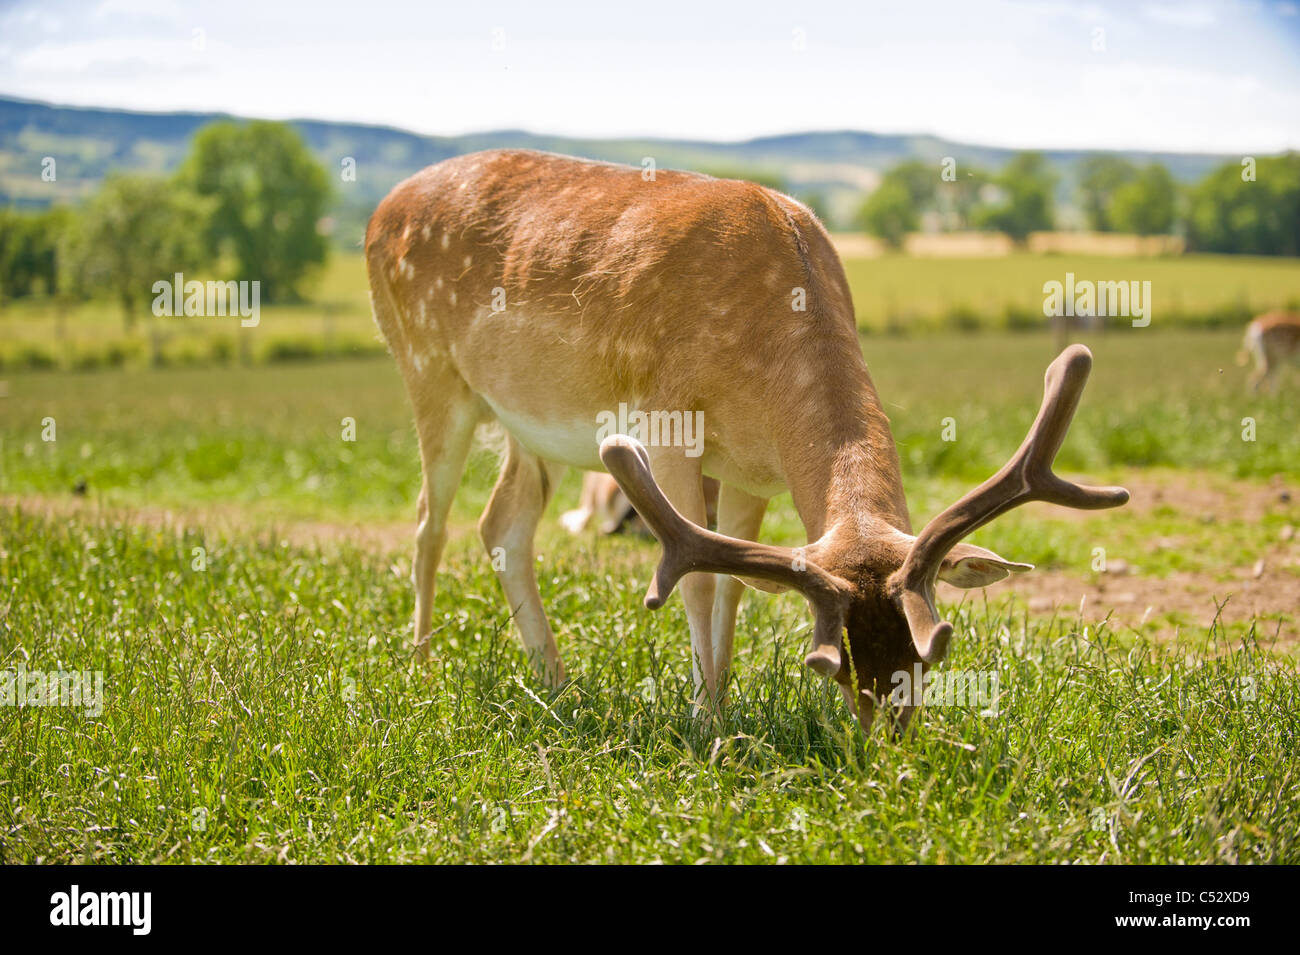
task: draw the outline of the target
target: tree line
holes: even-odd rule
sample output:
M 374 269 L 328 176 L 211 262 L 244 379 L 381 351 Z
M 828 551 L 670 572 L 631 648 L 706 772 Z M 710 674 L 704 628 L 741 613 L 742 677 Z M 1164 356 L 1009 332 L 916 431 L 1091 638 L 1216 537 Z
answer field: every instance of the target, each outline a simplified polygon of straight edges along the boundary
M 1141 166 L 1117 156 L 1093 155 L 1080 161 L 1076 200 L 1090 230 L 1151 236 L 1176 233 L 1185 237 L 1188 250 L 1263 255 L 1300 255 L 1300 154 L 1227 162 L 1190 187 L 1180 187 L 1166 168 L 1157 162 Z M 938 166 L 914 160 L 893 166 L 859 208 L 856 224 L 896 247 L 928 217 L 942 231 L 985 230 L 1003 233 L 1020 243 L 1031 233 L 1055 228 L 1058 178 L 1041 153 L 1021 152 L 997 174 L 947 163 Z
M 95 193 L 79 206 L 56 206 L 36 214 L 0 209 L 0 300 L 43 294 L 69 301 L 101 296 L 116 300 L 129 331 L 148 303 L 152 284 L 177 272 L 202 271 L 230 280 L 259 281 L 263 301 L 297 301 L 302 280 L 326 259 L 327 243 L 320 227 L 331 194 L 328 176 L 292 127 L 282 123 L 218 121 L 200 129 L 186 158 L 172 177 L 119 173 L 107 176 Z
M 85 203 L 32 213 L 0 208 L 0 301 L 43 293 L 68 302 L 99 296 L 116 300 L 129 330 L 141 314 L 153 283 L 177 272 L 200 271 L 229 280 L 260 281 L 263 302 L 299 300 L 303 279 L 326 260 L 328 244 L 320 226 L 332 197 L 328 175 L 293 128 L 282 123 L 219 121 L 200 129 L 182 165 L 170 177 L 121 173 L 110 175 Z M 1138 165 L 1113 155 L 1092 155 L 1080 161 L 1076 200 L 1090 230 L 1146 235 L 1181 234 L 1192 251 L 1300 256 L 1300 153 L 1281 156 L 1225 163 L 1191 187 L 1180 187 L 1161 164 Z M 1001 232 L 1022 243 L 1030 233 L 1055 227 L 1058 178 L 1043 155 L 1025 151 L 997 172 L 910 160 L 892 167 L 858 209 L 856 224 L 896 247 L 927 218 L 943 231 L 982 230 Z

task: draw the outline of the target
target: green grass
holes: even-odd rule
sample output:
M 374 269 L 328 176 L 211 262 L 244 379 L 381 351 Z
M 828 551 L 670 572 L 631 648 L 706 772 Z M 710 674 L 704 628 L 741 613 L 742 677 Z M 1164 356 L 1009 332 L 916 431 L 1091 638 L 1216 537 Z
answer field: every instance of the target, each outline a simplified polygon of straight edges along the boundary
M 103 671 L 105 701 L 99 718 L 72 708 L 0 707 L 0 862 L 378 861 L 871 862 L 1300 862 L 1300 779 L 1295 762 L 1300 680 L 1255 647 L 1250 632 L 1212 633 L 1200 647 L 1119 640 L 1066 619 L 1035 624 L 999 609 L 967 606 L 956 617 L 963 636 L 946 666 L 998 672 L 1002 692 L 996 717 L 961 708 L 928 707 L 915 734 L 894 743 L 880 727 L 864 738 L 849 724 L 838 695 L 799 666 L 807 613 L 793 597 L 746 601 L 739 640 L 738 681 L 725 726 L 712 733 L 692 718 L 681 603 L 653 615 L 638 606 L 642 580 L 608 573 L 645 546 L 620 540 L 553 555 L 541 582 L 576 679 L 557 695 L 537 688 L 506 625 L 486 559 L 454 547 L 436 608 L 435 664 L 411 673 L 404 649 L 410 588 L 383 557 L 343 547 L 321 551 L 74 521 L 47 522 L 7 511 L 0 519 L 6 611 L 0 619 L 0 666 Z M 195 546 L 207 548 L 207 570 L 191 569 Z

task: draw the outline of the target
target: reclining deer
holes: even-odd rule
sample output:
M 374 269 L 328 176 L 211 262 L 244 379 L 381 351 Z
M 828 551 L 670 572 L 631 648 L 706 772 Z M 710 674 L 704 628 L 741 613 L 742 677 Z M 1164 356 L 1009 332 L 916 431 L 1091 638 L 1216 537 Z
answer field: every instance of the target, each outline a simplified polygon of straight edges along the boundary
M 720 702 L 731 664 L 736 611 L 744 583 L 766 590 L 794 589 L 809 600 L 815 620 L 806 665 L 838 683 L 848 705 L 865 725 L 891 688 L 893 674 L 940 661 L 953 632 L 935 609 L 936 580 L 978 588 L 1030 567 L 960 541 L 981 525 L 1027 500 L 1087 509 L 1120 506 L 1129 496 L 1123 488 L 1087 488 L 1065 482 L 1051 471 L 1091 366 L 1088 349 L 1072 345 L 1048 368 L 1043 406 L 1020 450 L 1001 471 L 912 534 L 894 441 L 860 348 L 849 287 L 827 233 L 807 207 L 753 183 L 586 161 L 530 151 L 496 150 L 444 160 L 396 186 L 367 226 L 366 255 L 375 319 L 398 364 L 413 406 L 423 466 L 414 566 L 416 654 L 428 655 L 435 573 L 444 547 L 446 520 L 478 424 L 496 419 L 508 435 L 501 474 L 478 527 L 493 562 L 523 645 L 544 681 L 558 686 L 566 674 L 534 577 L 533 533 L 564 466 L 609 470 L 662 544 L 662 559 L 644 602 L 657 609 L 680 582 L 690 633 L 696 700 L 706 712 Z M 703 413 L 702 452 L 615 434 L 597 440 L 597 421 L 622 403 L 631 408 Z M 789 489 L 809 543 L 791 549 L 755 542 L 770 497 Z M 721 480 L 716 533 L 705 530 L 704 473 Z
M 585 472 L 583 480 L 578 508 L 566 512 L 561 515 L 561 523 L 571 534 L 579 534 L 594 520 L 598 532 L 603 535 L 613 535 L 629 530 L 634 533 L 649 533 L 614 477 L 602 472 Z M 716 527 L 717 502 L 721 484 L 716 479 L 704 476 L 702 486 L 706 509 L 706 527 Z

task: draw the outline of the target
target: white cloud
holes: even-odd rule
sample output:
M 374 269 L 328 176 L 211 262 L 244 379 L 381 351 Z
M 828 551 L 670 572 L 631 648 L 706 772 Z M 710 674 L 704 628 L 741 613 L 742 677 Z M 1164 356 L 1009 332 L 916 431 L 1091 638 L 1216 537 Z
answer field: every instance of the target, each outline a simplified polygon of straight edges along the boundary
M 208 59 L 193 48 L 189 37 L 178 35 L 172 39 L 141 37 L 131 39 L 115 38 L 66 43 L 43 43 L 20 54 L 15 61 L 20 70 L 34 75 L 137 76 L 146 82 L 159 73 L 182 72 L 209 68 Z
M 171 0 L 101 0 L 94 12 L 95 17 L 101 19 L 119 16 L 160 18 L 176 22 L 182 19 L 181 6 Z
M 1174 6 L 1159 4 L 1150 4 L 1142 6 L 1143 17 L 1159 24 L 1199 29 L 1215 25 L 1218 21 L 1217 13 L 1211 6 L 1202 4 L 1187 4 Z

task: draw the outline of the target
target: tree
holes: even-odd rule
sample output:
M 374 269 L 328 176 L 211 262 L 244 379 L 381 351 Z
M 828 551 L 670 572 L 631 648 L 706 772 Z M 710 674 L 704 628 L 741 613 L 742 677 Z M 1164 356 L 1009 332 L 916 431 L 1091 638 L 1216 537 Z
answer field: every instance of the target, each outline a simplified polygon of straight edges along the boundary
M 1118 187 L 1110 198 L 1108 219 L 1117 231 L 1146 235 L 1167 234 L 1175 224 L 1177 188 L 1168 170 L 1157 162 L 1145 167 L 1130 181 Z
M 856 218 L 865 230 L 883 239 L 892 247 L 899 247 L 907 233 L 917 229 L 922 211 L 934 203 L 939 172 L 934 167 L 918 160 L 909 160 L 893 167 L 885 173 L 878 187 L 869 195 L 860 208 Z
M 1132 163 L 1120 157 L 1105 155 L 1091 155 L 1082 160 L 1079 167 L 1081 204 L 1090 228 L 1096 231 L 1114 231 L 1110 213 L 1113 196 L 1117 191 L 1137 178 L 1138 171 Z
M 916 230 L 919 220 L 919 212 L 907 185 L 900 179 L 887 176 L 876 189 L 867 197 L 858 214 L 858 220 L 868 232 L 881 238 L 891 247 L 899 248 L 906 234 Z
M 109 176 L 87 205 L 75 226 L 66 263 L 66 279 L 73 287 L 87 291 L 103 291 L 115 298 L 121 307 L 125 328 L 129 333 L 151 295 L 154 282 L 171 279 L 174 274 L 198 267 L 204 258 L 200 230 L 204 221 L 204 204 L 166 180 L 151 176 L 118 174 Z
M 1300 255 L 1300 154 L 1289 153 L 1279 157 L 1263 158 L 1253 161 L 1253 169 L 1238 162 L 1229 162 L 1213 171 L 1192 190 L 1187 223 L 1189 246 L 1202 251 L 1271 255 Z
M 933 202 L 940 175 L 938 170 L 934 165 L 917 160 L 909 160 L 895 166 L 886 174 L 886 178 L 898 182 L 906 189 L 918 213 Z
M 326 261 L 327 242 L 317 229 L 330 195 L 329 179 L 296 132 L 286 124 L 260 121 L 243 124 L 220 120 L 203 128 L 196 135 L 192 152 L 179 171 L 179 180 L 213 203 L 205 234 L 210 254 L 233 258 L 236 280 L 260 281 L 264 300 L 292 300 L 299 297 L 298 284 L 310 270 Z
M 34 294 L 38 288 L 48 295 L 57 294 L 59 285 L 59 261 L 69 229 L 71 214 L 67 208 L 58 207 L 35 213 L 23 213 L 9 209 L 0 210 L 0 299 L 25 297 Z
M 1006 198 L 995 206 L 985 207 L 977 212 L 976 219 L 981 227 L 1004 232 L 1017 242 L 1023 242 L 1031 231 L 1051 230 L 1053 221 L 1053 192 L 1056 180 L 1045 159 L 1040 153 L 1024 152 L 1018 154 L 994 180 Z

